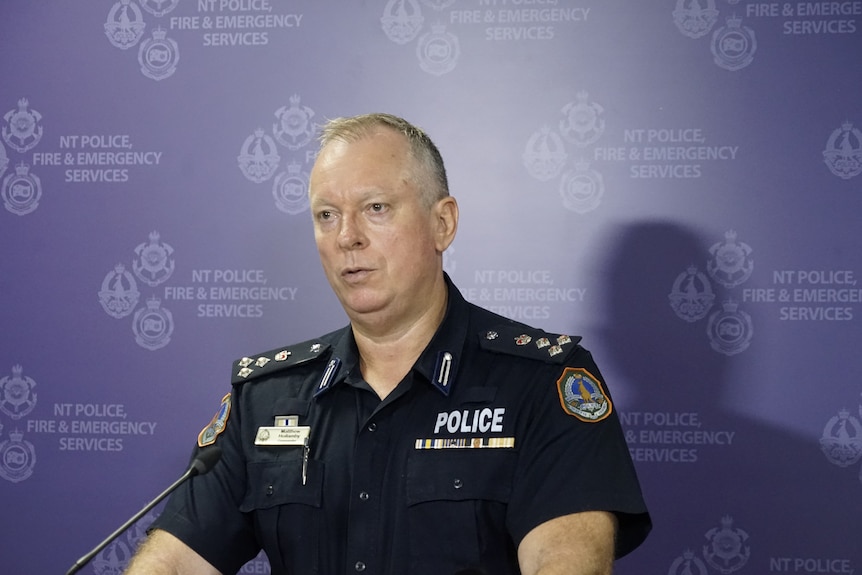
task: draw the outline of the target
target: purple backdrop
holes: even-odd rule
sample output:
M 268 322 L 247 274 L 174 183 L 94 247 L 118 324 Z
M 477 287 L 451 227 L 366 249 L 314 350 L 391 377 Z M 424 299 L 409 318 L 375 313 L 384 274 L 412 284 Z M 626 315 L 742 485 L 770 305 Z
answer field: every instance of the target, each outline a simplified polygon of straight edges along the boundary
M 316 126 L 329 117 L 375 111 L 398 113 L 427 129 L 442 150 L 462 213 L 460 233 L 444 266 L 470 301 L 548 330 L 584 335 L 614 393 L 656 526 L 646 545 L 618 563 L 618 573 L 682 575 L 851 574 L 862 568 L 862 365 L 858 359 L 862 336 L 862 174 L 862 0 L 778 2 L 727 0 L 374 0 L 339 4 L 306 0 L 112 0 L 81 2 L 5 0 L 0 8 L 0 136 L 0 303 L 0 572 L 17 575 L 59 574 L 181 473 L 197 432 L 210 420 L 227 388 L 231 359 L 318 335 L 346 321 L 319 268 L 305 199 Z M 150 516 L 82 570 L 97 575 L 120 573 Z M 258 557 L 243 573 L 269 573 L 265 559 Z

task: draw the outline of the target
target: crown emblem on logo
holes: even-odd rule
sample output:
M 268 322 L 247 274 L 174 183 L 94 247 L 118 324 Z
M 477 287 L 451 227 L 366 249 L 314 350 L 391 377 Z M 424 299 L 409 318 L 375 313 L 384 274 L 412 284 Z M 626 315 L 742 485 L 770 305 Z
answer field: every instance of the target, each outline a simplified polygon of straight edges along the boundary
M 575 170 L 579 172 L 584 172 L 588 171 L 590 166 L 590 162 L 586 160 L 586 159 L 582 157 L 575 161 L 574 164 Z
M 302 165 L 298 162 L 296 160 L 292 160 L 287 167 L 288 173 L 292 175 L 299 175 L 301 171 Z
M 741 27 L 742 20 L 734 14 L 726 19 L 726 23 L 729 28 L 735 28 L 737 29 Z

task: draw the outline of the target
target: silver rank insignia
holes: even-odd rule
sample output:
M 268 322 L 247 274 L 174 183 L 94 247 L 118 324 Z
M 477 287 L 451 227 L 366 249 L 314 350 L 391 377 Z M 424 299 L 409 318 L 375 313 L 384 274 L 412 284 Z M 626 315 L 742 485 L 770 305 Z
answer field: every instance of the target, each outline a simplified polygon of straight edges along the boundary
M 451 385 L 454 379 L 455 364 L 453 354 L 447 351 L 442 351 L 438 353 L 437 360 L 435 367 L 435 371 L 431 383 L 446 396 L 450 395 Z

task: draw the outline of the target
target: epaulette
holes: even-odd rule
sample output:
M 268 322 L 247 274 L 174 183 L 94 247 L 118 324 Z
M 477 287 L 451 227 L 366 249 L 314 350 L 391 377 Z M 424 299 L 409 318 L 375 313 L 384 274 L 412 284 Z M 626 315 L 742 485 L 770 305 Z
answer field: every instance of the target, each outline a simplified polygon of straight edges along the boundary
M 231 384 L 235 384 L 249 381 L 278 372 L 291 367 L 307 363 L 325 355 L 325 352 L 329 350 L 330 344 L 320 340 L 310 340 L 293 346 L 279 348 L 251 357 L 243 357 L 233 363 Z
M 480 346 L 485 350 L 528 358 L 554 364 L 563 364 L 582 338 L 577 336 L 550 334 L 538 329 L 526 328 L 521 325 L 515 324 L 511 325 L 501 324 L 480 332 L 479 336 Z

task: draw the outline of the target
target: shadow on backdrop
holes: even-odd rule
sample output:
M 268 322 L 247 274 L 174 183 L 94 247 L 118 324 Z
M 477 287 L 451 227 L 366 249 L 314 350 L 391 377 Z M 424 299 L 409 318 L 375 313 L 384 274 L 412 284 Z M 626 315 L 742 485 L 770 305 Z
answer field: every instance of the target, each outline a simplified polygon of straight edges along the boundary
M 614 390 L 613 377 L 621 378 L 627 386 L 619 409 L 628 441 L 654 521 L 654 531 L 640 549 L 618 563 L 617 572 L 622 575 L 647 573 L 710 575 L 761 572 L 802 572 L 815 563 L 796 563 L 809 558 L 847 560 L 858 568 L 862 559 L 857 545 L 849 541 L 862 532 L 862 488 L 857 479 L 825 461 L 816 438 L 809 440 L 788 434 L 764 421 L 744 417 L 724 406 L 749 401 L 745 396 L 726 398 L 730 378 L 746 377 L 740 355 L 748 362 L 757 360 L 750 349 L 743 354 L 729 356 L 712 349 L 707 331 L 708 318 L 687 322 L 674 311 L 669 300 L 676 279 L 692 265 L 705 272 L 711 241 L 694 229 L 669 221 L 644 221 L 611 230 L 600 267 L 603 318 L 598 330 L 604 350 L 601 364 Z M 809 386 L 812 382 L 801 373 L 799 380 L 786 382 L 788 386 Z M 758 386 L 758 381 L 744 381 L 744 388 Z M 711 310 L 721 309 L 718 296 Z

